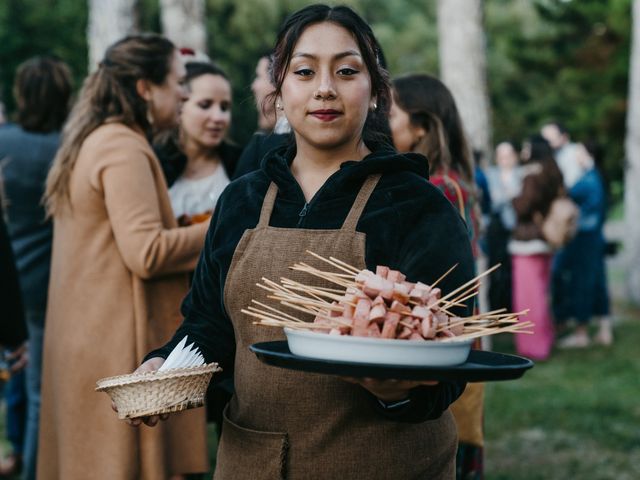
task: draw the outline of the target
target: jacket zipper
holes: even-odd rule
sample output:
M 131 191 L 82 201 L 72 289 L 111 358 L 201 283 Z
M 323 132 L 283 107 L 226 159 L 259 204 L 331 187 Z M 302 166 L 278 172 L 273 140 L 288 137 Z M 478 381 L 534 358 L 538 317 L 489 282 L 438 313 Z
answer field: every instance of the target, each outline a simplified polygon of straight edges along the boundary
M 307 215 L 309 208 L 309 203 L 305 203 L 303 208 L 299 213 L 299 220 L 297 224 L 297 227 L 300 227 L 302 224 L 306 215 Z

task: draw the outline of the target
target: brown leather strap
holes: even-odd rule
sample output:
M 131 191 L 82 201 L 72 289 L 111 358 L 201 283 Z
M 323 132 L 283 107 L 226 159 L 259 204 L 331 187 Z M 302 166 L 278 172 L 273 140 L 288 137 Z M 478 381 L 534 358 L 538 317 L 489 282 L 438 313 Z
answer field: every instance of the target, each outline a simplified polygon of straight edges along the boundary
M 269 223 L 275 202 L 276 197 L 278 192 L 278 186 L 272 181 L 263 201 L 260 217 L 258 222 L 257 227 L 267 227 Z
M 343 224 L 342 229 L 343 230 L 355 231 L 358 222 L 366 204 L 368 202 L 369 198 L 381 177 L 381 174 L 368 176 L 363 184 L 352 206 L 350 211 Z

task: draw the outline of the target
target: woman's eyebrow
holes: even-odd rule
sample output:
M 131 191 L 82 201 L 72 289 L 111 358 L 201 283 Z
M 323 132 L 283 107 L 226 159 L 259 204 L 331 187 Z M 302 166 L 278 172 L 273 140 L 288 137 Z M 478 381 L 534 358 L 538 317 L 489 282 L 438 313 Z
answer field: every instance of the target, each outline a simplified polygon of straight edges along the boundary
M 348 50 L 343 52 L 335 54 L 332 59 L 336 60 L 341 59 L 350 56 L 354 56 L 361 57 L 361 54 L 356 50 Z M 297 52 L 292 55 L 292 58 L 297 58 L 299 57 L 312 59 L 316 61 L 318 57 L 314 54 L 302 52 Z

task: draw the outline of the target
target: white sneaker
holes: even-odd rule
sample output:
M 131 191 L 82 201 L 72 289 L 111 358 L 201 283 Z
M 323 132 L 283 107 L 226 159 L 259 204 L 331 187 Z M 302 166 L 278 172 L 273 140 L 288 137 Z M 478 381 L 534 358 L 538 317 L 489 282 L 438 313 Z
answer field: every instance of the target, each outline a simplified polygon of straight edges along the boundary
M 591 342 L 587 334 L 583 334 L 574 333 L 566 337 L 565 337 L 558 342 L 558 348 L 564 349 L 581 348 L 585 348 L 589 346 Z

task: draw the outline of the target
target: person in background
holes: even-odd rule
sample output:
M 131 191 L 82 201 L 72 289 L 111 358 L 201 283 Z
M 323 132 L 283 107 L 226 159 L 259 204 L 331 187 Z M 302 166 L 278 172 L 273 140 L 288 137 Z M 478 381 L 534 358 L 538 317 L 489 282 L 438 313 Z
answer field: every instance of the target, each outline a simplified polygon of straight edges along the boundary
M 508 244 L 511 238 L 511 233 L 516 223 L 516 216 L 513 208 L 512 201 L 521 191 L 521 174 L 519 166 L 519 154 L 514 144 L 509 141 L 503 141 L 496 146 L 495 153 L 495 165 L 488 169 L 487 175 L 492 201 L 492 211 L 487 232 L 488 261 L 489 265 L 501 264 L 503 266 L 490 274 L 488 297 L 490 310 L 505 308 L 512 311 L 512 276 L 511 257 L 508 251 Z
M 267 134 L 271 133 L 275 128 L 278 118 L 276 110 L 272 102 L 267 102 L 267 97 L 274 91 L 274 86 L 271 80 L 270 68 L 271 64 L 271 56 L 272 52 L 268 52 L 260 57 L 256 66 L 254 79 L 251 85 L 251 89 L 254 96 L 258 114 L 258 131 Z
M 0 345 L 14 351 L 23 346 L 27 338 L 27 329 L 25 321 L 18 274 L 15 262 L 14 256 L 4 218 L 3 203 L 0 198 L 0 276 L 3 286 L 0 290 L 0 304 L 2 308 L 2 316 L 0 322 Z M 28 361 L 26 350 L 22 349 L 19 357 L 8 358 L 15 363 L 10 367 L 14 372 L 25 366 Z
M 182 108 L 179 127 L 163 143 L 154 145 L 163 166 L 169 185 L 169 194 L 174 212 L 181 226 L 208 220 L 222 192 L 231 181 L 241 150 L 227 139 L 232 117 L 232 90 L 227 76 L 219 67 L 210 62 L 193 62 L 187 57 L 185 82 L 189 95 Z M 207 391 L 207 419 L 216 423 L 218 435 L 221 430 L 223 409 L 230 399 L 233 389 L 231 375 L 225 372 L 216 375 L 216 382 Z
M 7 225 L 16 259 L 29 335 L 30 360 L 26 370 L 27 418 L 24 445 L 24 478 L 30 480 L 35 478 L 40 402 L 40 393 L 43 341 L 51 256 L 52 230 L 51 220 L 47 219 L 41 202 L 48 172 L 60 142 L 60 131 L 69 111 L 72 91 L 72 76 L 67 64 L 54 57 L 34 57 L 19 66 L 14 83 L 14 90 L 17 107 L 17 123 L 0 130 L 0 180 L 6 203 Z
M 555 159 L 563 176 L 565 186 L 568 191 L 578 180 L 582 174 L 582 170 L 576 157 L 576 151 L 577 145 L 571 141 L 568 131 L 561 123 L 553 121 L 546 124 L 542 127 L 540 133 L 553 149 Z
M 95 414 L 112 408 L 108 396 L 94 391 L 98 379 L 132 371 L 149 348 L 157 348 L 166 342 L 180 321 L 179 304 L 188 289 L 188 273 L 194 269 L 204 241 L 207 222 L 179 228 L 173 213 L 162 169 L 148 141 L 152 132 L 175 127 L 186 92 L 181 84 L 186 72 L 176 48 L 169 40 L 153 33 L 129 36 L 110 46 L 97 70 L 88 76 L 63 132 L 62 142 L 48 176 L 45 197 L 47 210 L 54 220 L 51 278 L 46 318 L 38 472 L 38 480 L 123 480 L 183 478 L 183 474 L 207 472 L 206 423 L 203 410 L 182 411 L 159 430 L 134 431 L 114 416 Z
M 478 228 L 477 206 L 471 152 L 464 133 L 462 122 L 452 95 L 446 86 L 436 78 L 425 74 L 413 74 L 396 78 L 393 82 L 393 100 L 389 116 L 394 145 L 399 152 L 411 152 L 423 154 L 428 159 L 430 181 L 441 190 L 465 221 L 469 238 L 472 243 L 475 256 L 478 252 L 476 243 Z M 483 384 L 475 383 L 468 385 L 464 393 L 451 407 L 458 428 L 459 442 L 456 464 L 456 478 L 461 479 L 481 479 L 483 474 L 483 453 L 482 448 L 484 439 L 482 422 L 484 390 Z M 474 348 L 481 347 L 479 340 Z
M 569 197 L 578 205 L 580 212 L 577 232 L 574 238 L 558 252 L 554 260 L 553 291 L 553 309 L 556 322 L 561 326 L 571 318 L 577 321 L 576 331 L 558 341 L 558 346 L 562 348 L 576 348 L 587 347 L 591 343 L 588 330 L 589 323 L 592 317 L 600 317 L 599 329 L 595 337 L 596 342 L 608 347 L 613 341 L 608 292 L 605 267 L 605 241 L 603 231 L 607 202 L 603 181 L 596 167 L 596 160 L 600 153 L 597 145 L 593 142 L 577 143 L 576 150 L 576 158 L 584 173 L 568 192 Z
M 187 334 L 209 362 L 216 361 L 234 372 L 235 393 L 224 415 L 225 423 L 218 451 L 215 479 L 330 478 L 452 478 L 457 437 L 448 406 L 461 392 L 465 382 L 413 382 L 365 379 L 346 380 L 334 376 L 312 375 L 266 366 L 247 348 L 251 343 L 285 338 L 282 330 L 255 326 L 241 311 L 254 300 L 265 296 L 255 283 L 262 277 L 303 279 L 288 267 L 308 257 L 307 250 L 336 257 L 359 268 L 388 265 L 405 273 L 410 279 L 431 283 L 458 262 L 458 267 L 440 283 L 444 294 L 473 277 L 473 260 L 465 226 L 450 203 L 427 180 L 427 161 L 421 154 L 398 154 L 370 120 L 387 116 L 390 94 L 386 71 L 380 68 L 378 43 L 368 25 L 351 8 L 310 5 L 290 15 L 278 34 L 274 56 L 275 98 L 281 105 L 295 133 L 295 145 L 270 151 L 260 169 L 231 183 L 219 201 L 189 295 L 182 306 L 186 318 L 169 345 L 150 353 L 137 371 L 156 370 L 176 343 Z M 468 304 L 459 314 L 469 314 Z
M 453 97 L 445 85 L 436 78 L 425 74 L 412 74 L 394 79 L 393 85 L 393 101 L 390 112 L 389 121 L 395 147 L 400 152 L 419 152 L 429 159 L 429 180 L 441 190 L 460 212 L 466 223 L 470 238 L 475 251 L 477 247 L 478 216 L 471 153 L 463 131 L 461 121 Z
M 8 232 L 5 224 L 1 197 L 0 199 L 0 280 L 2 287 L 0 291 L 0 303 L 3 312 L 0 318 L 0 348 L 3 352 L 1 375 L 3 381 L 8 379 L 11 385 L 11 380 L 22 374 L 28 362 L 27 329 L 25 321 L 18 274 Z M 10 395 L 7 388 L 5 399 L 7 411 L 7 422 L 6 426 L 7 436 L 13 447 L 13 452 L 2 463 L 0 467 L 0 478 L 9 478 L 19 474 L 22 466 L 21 455 L 23 445 L 21 441 L 23 437 L 25 416 L 23 411 L 16 411 L 12 404 L 15 397 Z M 20 384 L 24 388 L 24 382 Z
M 520 194 L 514 198 L 512 202 L 516 215 L 516 223 L 508 249 L 512 256 L 512 279 L 513 307 L 514 311 L 530 310 L 525 319 L 534 323 L 533 335 L 515 334 L 515 345 L 518 353 L 536 360 L 544 360 L 548 358 L 554 343 L 554 332 L 549 303 L 552 255 L 552 250 L 543 237 L 540 222 L 549 212 L 552 202 L 564 192 L 562 175 L 553 157 L 553 152 L 547 141 L 539 135 L 534 135 L 523 144 L 522 157 L 524 164 L 522 175 L 522 188 Z
M 483 167 L 482 166 L 482 161 L 483 153 L 479 150 L 473 150 L 474 170 L 474 175 L 475 183 L 478 194 L 478 202 L 480 206 L 481 218 L 480 223 L 479 241 L 482 251 L 486 254 L 486 231 L 488 227 L 490 219 L 492 207 L 491 195 L 487 176 Z
M 7 124 L 6 111 L 5 106 L 3 102 L 0 102 L 0 127 L 2 127 Z
M 272 77 L 271 69 L 272 53 L 270 52 L 260 57 L 257 63 L 254 80 L 250 86 L 253 93 L 258 114 L 258 130 L 252 137 L 243 152 L 239 160 L 235 176 L 237 178 L 260 168 L 260 162 L 267 152 L 284 144 L 291 140 L 291 130 L 280 104 L 269 101 L 269 97 L 273 92 L 275 88 Z
M 186 65 L 185 83 L 189 96 L 182 108 L 179 127 L 170 132 L 163 141 L 155 145 L 155 149 L 163 166 L 169 187 L 169 194 L 173 210 L 179 224 L 183 226 L 208 220 L 213 212 L 218 198 L 233 176 L 241 149 L 235 146 L 228 138 L 232 117 L 232 90 L 227 75 L 216 65 L 210 62 L 195 62 L 189 61 Z

